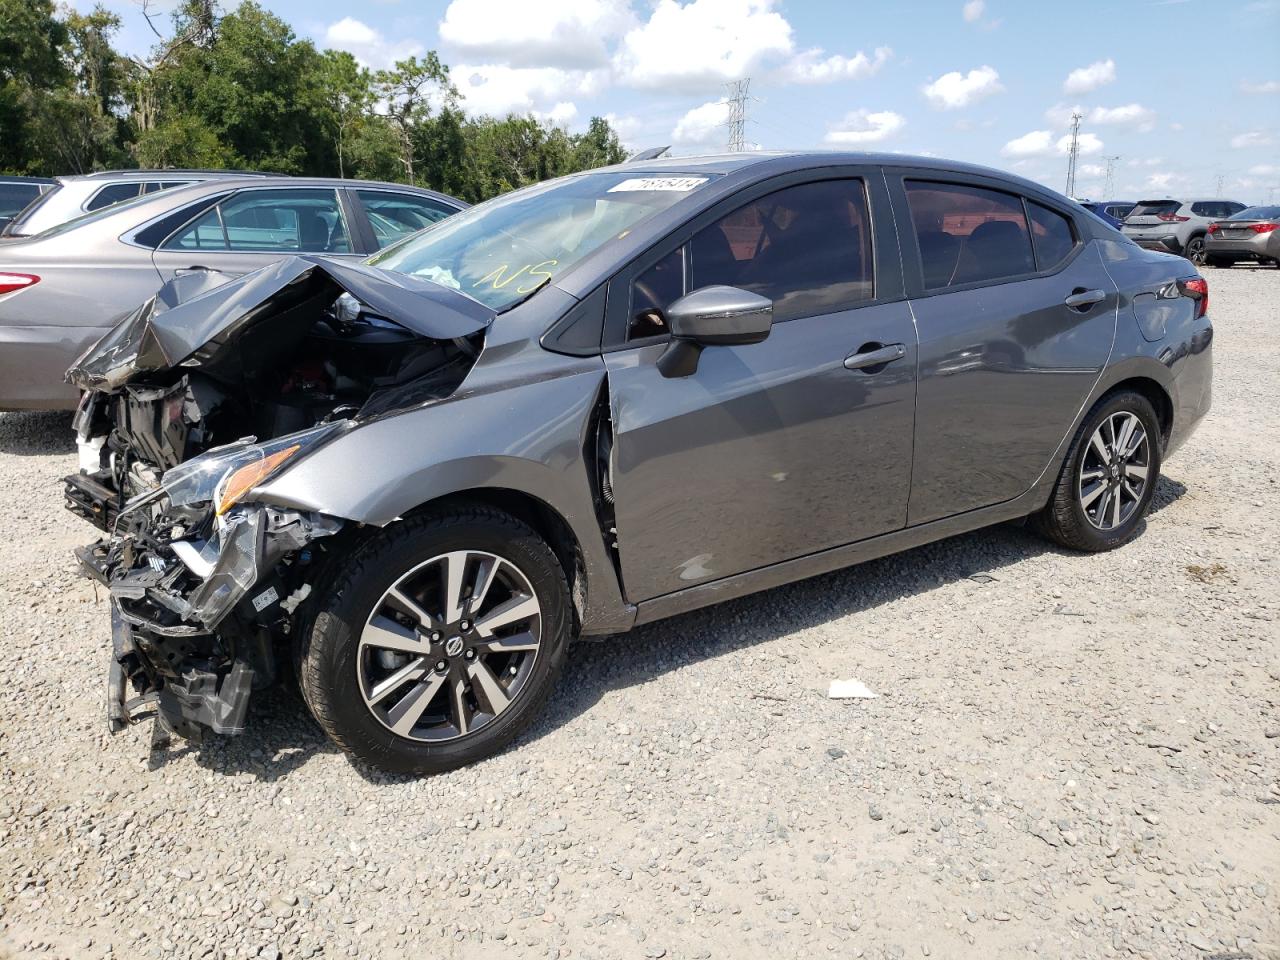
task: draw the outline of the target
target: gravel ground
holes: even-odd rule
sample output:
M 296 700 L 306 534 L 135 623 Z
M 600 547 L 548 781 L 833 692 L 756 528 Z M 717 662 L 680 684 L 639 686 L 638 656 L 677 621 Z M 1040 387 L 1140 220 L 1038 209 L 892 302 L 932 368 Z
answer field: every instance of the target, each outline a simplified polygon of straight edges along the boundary
M 93 532 L 62 509 L 57 479 L 75 468 L 66 415 L 0 415 L 0 638 L 7 668 L 0 698 L 0 941 L 13 957 L 704 957 L 1116 957 L 1280 958 L 1280 570 L 1280 451 L 1280 271 L 1240 269 L 1210 273 L 1217 328 L 1215 410 L 1172 463 L 1139 541 L 1107 556 L 1060 552 L 1014 526 L 991 529 L 576 648 L 558 692 L 537 728 L 501 756 L 457 773 L 414 782 L 357 769 L 320 737 L 291 689 L 257 697 L 244 738 L 154 746 L 147 724 L 110 739 L 103 714 L 109 627 L 105 600 L 73 573 L 68 552 Z M 830 679 L 861 678 L 881 697 L 840 703 L 824 696 Z

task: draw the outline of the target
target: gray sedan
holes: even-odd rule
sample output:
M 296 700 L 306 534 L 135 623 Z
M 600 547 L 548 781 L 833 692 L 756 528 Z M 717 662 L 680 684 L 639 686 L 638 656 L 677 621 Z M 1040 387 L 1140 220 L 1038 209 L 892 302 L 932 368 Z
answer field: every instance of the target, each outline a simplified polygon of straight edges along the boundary
M 285 255 L 312 252 L 356 261 L 467 206 L 464 202 L 422 188 L 364 181 L 262 177 L 212 180 L 126 201 L 57 226 L 33 237 L 0 243 L 0 409 L 74 409 L 79 393 L 64 382 L 64 371 L 82 351 L 100 337 L 126 312 L 153 295 L 164 282 L 184 273 L 212 271 L 226 279 L 255 270 Z
M 1280 265 L 1280 205 L 1249 207 L 1209 226 L 1205 246 L 1205 262 L 1214 267 L 1229 267 L 1238 262 L 1256 262 L 1262 264 Z
M 626 164 L 532 186 L 470 209 L 357 265 L 300 255 L 183 301 L 173 289 L 123 322 L 70 373 L 88 393 L 75 423 L 85 471 L 66 479 L 68 505 L 108 533 L 79 556 L 111 596 L 114 627 L 109 713 L 114 730 L 153 712 L 180 734 L 242 732 L 249 698 L 292 662 L 311 713 L 339 746 L 369 764 L 409 773 L 445 770 L 493 754 L 529 725 L 552 692 L 574 636 L 607 634 L 980 527 L 1023 517 L 1054 542 L 1086 552 L 1115 549 L 1140 533 L 1165 460 L 1187 440 L 1211 403 L 1209 286 L 1188 261 L 1144 250 L 1078 206 L 1035 183 L 982 167 L 897 155 L 755 153 Z

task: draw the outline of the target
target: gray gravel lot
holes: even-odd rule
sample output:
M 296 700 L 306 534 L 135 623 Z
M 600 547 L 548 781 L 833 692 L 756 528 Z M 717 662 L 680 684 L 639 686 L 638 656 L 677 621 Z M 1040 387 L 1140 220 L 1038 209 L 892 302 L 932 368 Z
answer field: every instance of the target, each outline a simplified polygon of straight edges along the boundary
M 1106 556 L 1069 555 L 1012 526 L 991 529 L 576 648 L 558 692 L 537 728 L 501 756 L 457 773 L 414 782 L 357 769 L 323 740 L 291 689 L 258 697 L 244 738 L 153 748 L 149 725 L 109 738 L 103 709 L 109 631 L 105 600 L 73 572 L 69 550 L 94 532 L 62 509 L 58 478 L 76 468 L 67 415 L 0 415 L 0 633 L 5 669 L 0 701 L 0 954 L 15 957 L 672 957 L 1115 957 L 1280 958 L 1280 451 L 1280 269 L 1209 271 L 1216 336 L 1215 410 L 1165 472 L 1155 510 L 1138 542 Z M 825 696 L 831 678 L 861 678 L 880 698 L 836 703 Z

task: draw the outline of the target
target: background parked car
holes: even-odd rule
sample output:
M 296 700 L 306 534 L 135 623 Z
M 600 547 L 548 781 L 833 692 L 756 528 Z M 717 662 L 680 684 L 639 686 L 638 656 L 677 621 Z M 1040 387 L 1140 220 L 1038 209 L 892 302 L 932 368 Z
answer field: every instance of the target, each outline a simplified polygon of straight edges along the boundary
M 212 179 L 277 176 L 281 175 L 245 171 L 168 169 L 162 170 L 135 170 L 98 171 L 91 174 L 60 177 L 50 182 L 52 186 L 37 202 L 28 206 L 0 231 L 1 237 L 22 237 L 35 235 L 74 218 L 141 196 Z
M 1223 220 L 1212 223 L 1207 230 L 1205 249 L 1205 262 L 1216 267 L 1229 267 L 1237 262 L 1250 260 L 1280 266 L 1280 205 L 1249 207 Z
M 1081 205 L 1097 215 L 1113 226 L 1119 229 L 1125 218 L 1134 208 L 1135 203 L 1127 201 L 1100 201 L 1080 200 Z
M 1181 201 L 1173 199 L 1140 200 L 1126 218 L 1121 231 L 1141 246 L 1150 249 L 1181 254 L 1196 264 L 1203 262 L 1205 239 L 1210 224 L 1215 220 L 1227 218 L 1244 209 L 1246 205 L 1240 202 L 1218 199 L 1200 199 Z
M 356 260 L 468 206 L 462 201 L 418 187 L 365 181 L 317 179 L 219 178 L 142 197 L 88 214 L 33 237 L 0 244 L 0 409 L 73 409 L 79 393 L 62 381 L 65 371 L 87 346 L 101 337 L 118 317 L 152 297 L 163 283 L 181 274 L 205 270 L 237 277 L 293 253 L 316 253 Z
M 5 175 L 0 177 L 0 230 L 4 229 L 13 218 L 42 194 L 53 188 L 57 184 L 53 179 Z

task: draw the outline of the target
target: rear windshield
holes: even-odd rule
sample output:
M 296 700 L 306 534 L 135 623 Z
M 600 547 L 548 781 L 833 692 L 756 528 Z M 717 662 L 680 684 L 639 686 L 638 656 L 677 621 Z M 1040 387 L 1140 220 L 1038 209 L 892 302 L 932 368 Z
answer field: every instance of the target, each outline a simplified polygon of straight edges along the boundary
M 0 182 L 0 217 L 11 217 L 19 212 L 39 195 L 39 185 L 35 183 Z
M 35 211 L 47 203 L 62 187 L 62 183 L 57 183 L 40 196 L 29 203 L 13 220 L 7 230 L 13 233 L 21 232 L 20 227 L 29 220 Z
M 1231 220 L 1271 220 L 1280 218 L 1280 206 L 1256 206 L 1247 208 L 1227 218 Z
M 451 216 L 372 257 L 367 262 L 382 269 L 410 274 L 457 289 L 497 311 L 511 308 L 541 286 L 610 241 L 624 237 L 646 219 L 680 201 L 713 180 L 717 175 L 610 173 L 584 174 L 518 190 Z
M 1181 202 L 1174 200 L 1154 200 L 1150 201 L 1139 201 L 1129 215 L 1133 217 L 1142 216 L 1150 216 L 1174 212 L 1181 206 Z

